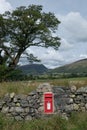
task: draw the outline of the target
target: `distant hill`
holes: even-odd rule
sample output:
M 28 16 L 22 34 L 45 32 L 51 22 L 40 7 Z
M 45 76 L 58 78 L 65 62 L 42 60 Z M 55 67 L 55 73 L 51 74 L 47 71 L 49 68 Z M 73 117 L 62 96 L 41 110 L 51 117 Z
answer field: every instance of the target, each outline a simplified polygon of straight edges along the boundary
M 87 59 L 83 59 L 78 61 L 77 61 L 70 64 L 65 65 L 60 67 L 58 67 L 54 69 L 50 69 L 46 68 L 43 64 L 31 64 L 20 66 L 19 68 L 23 73 L 28 75 L 33 74 L 33 75 L 48 74 L 49 76 L 50 72 L 52 74 L 60 74 L 61 77 L 61 74 L 68 74 L 68 76 L 71 76 L 69 74 L 76 74 L 78 76 L 87 76 Z
M 84 59 L 80 60 L 70 64 L 62 66 L 63 67 L 58 67 L 52 70 L 53 73 L 87 73 L 87 59 Z
M 42 64 L 27 64 L 29 65 L 25 65 L 18 67 L 23 73 L 29 75 L 27 74 L 31 74 L 35 75 L 40 74 L 47 73 L 48 69 L 49 68 L 47 68 Z

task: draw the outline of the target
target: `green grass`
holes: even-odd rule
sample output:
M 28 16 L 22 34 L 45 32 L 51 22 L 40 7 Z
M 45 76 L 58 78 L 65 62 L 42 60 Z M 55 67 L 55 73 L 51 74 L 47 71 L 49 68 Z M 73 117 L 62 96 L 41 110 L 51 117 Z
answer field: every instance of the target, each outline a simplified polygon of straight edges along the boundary
M 67 127 L 67 130 L 87 130 L 87 113 L 83 112 L 85 113 L 76 113 L 72 114 L 72 115 L 69 120 Z
M 29 81 L 25 82 L 27 81 L 20 81 L 18 82 L 4 82 L 0 83 L 0 96 L 1 98 L 4 94 L 14 92 L 17 94 L 19 93 L 26 94 L 27 94 L 32 91 L 36 89 L 36 87 L 40 84 L 37 82 L 33 81 L 29 82 L 31 81 L 27 82 Z
M 38 80 L 26 81 L 12 82 L 1 82 L 0 85 L 0 97 L 1 97 L 7 93 L 15 92 L 16 94 L 20 93 L 25 94 L 27 94 L 32 91 L 36 89 L 39 85 L 40 84 L 46 82 L 47 82 L 54 86 L 66 86 L 64 87 L 69 86 L 76 85 L 77 89 L 78 88 L 82 86 L 87 86 L 87 78 L 68 78 L 64 79 L 57 79 L 49 80 L 51 79 L 47 80 Z
M 74 113 L 76 114 L 72 114 L 68 121 L 67 121 L 56 115 L 46 119 L 41 119 L 29 121 L 16 121 L 11 119 L 5 118 L 7 117 L 1 114 L 0 115 L 0 130 L 87 130 L 87 113 Z M 83 86 L 87 86 L 87 78 L 70 78 L 68 79 L 64 79 L 48 80 L 44 80 L 32 81 L 28 81 L 12 82 L 4 82 L 0 83 L 0 97 L 1 97 L 5 94 L 9 92 L 14 92 L 18 94 L 18 93 L 27 94 L 33 90 L 35 90 L 40 83 L 47 82 L 53 85 L 60 86 L 67 86 L 76 85 L 77 88 Z
M 17 121 L 10 119 L 6 119 L 6 117 L 4 117 L 4 116 L 0 114 L 0 130 L 87 130 L 87 113 L 74 113 L 76 114 L 72 114 L 72 115 L 69 119 L 68 121 L 56 115 L 57 116 L 53 116 L 49 118 L 40 119 L 36 119 L 31 121 Z

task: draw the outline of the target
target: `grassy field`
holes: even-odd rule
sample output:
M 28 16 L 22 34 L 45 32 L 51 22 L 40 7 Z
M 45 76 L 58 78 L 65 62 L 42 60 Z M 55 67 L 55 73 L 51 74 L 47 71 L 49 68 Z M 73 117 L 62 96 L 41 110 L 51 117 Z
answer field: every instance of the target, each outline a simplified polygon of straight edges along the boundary
M 50 118 L 45 119 L 41 119 L 30 121 L 17 121 L 9 119 L 7 119 L 4 115 L 0 114 L 0 130 L 87 130 L 87 113 L 80 113 L 76 114 L 74 113 L 69 119 L 68 121 L 65 120 L 60 117 L 56 116 L 54 116 Z M 0 83 L 0 97 L 1 97 L 5 94 L 9 92 L 14 92 L 18 94 L 19 93 L 28 94 L 30 91 L 35 90 L 40 83 L 47 82 L 55 86 L 69 86 L 76 85 L 77 89 L 78 88 L 82 86 L 87 86 L 87 78 L 72 78 L 70 79 L 64 79 L 48 80 L 28 81 L 12 82 L 4 82 Z
M 9 92 L 9 93 L 14 92 L 18 94 L 19 93 L 27 94 L 33 90 L 35 90 L 39 85 L 40 84 L 45 82 L 49 83 L 54 86 L 66 86 L 64 87 L 69 86 L 76 85 L 77 88 L 84 86 L 87 86 L 87 78 L 70 78 L 66 79 L 57 79 L 49 80 L 51 79 L 47 80 L 39 80 L 25 81 L 10 82 L 1 82 L 0 85 L 0 97 L 1 97 L 5 94 Z

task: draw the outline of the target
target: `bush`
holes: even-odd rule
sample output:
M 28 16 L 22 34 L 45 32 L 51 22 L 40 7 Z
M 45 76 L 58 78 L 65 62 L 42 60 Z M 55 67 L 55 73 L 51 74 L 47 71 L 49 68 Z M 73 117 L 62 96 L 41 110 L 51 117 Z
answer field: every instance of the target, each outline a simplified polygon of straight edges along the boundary
M 14 69 L 14 70 L 4 65 L 0 65 L 0 82 L 5 81 L 13 81 L 25 79 L 23 78 L 25 77 L 20 70 L 16 69 Z

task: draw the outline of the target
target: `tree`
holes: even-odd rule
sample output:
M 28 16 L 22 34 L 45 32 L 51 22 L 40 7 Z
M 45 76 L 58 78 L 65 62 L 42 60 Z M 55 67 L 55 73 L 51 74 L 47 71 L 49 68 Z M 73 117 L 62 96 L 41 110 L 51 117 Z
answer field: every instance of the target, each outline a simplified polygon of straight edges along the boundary
M 39 58 L 38 60 L 37 57 L 33 56 L 34 55 L 30 53 L 27 58 L 30 64 L 33 64 L 33 62 L 40 62 Z
M 7 67 L 11 67 L 15 68 L 19 61 L 19 60 L 23 53 L 25 53 L 26 49 L 32 46 L 43 47 L 47 48 L 50 47 L 55 48 L 53 49 L 58 49 L 58 48 L 60 45 L 60 38 L 56 36 L 53 36 L 53 35 L 56 31 L 60 22 L 55 16 L 54 14 L 50 12 L 48 13 L 43 12 L 42 10 L 42 6 L 38 5 L 31 5 L 27 7 L 23 6 L 18 8 L 11 12 L 8 11 L 6 12 L 2 15 L 0 15 L 0 35 L 1 33 L 0 40 L 0 50 L 4 52 L 4 54 L 2 57 L 0 54 L 0 58 L 6 59 L 5 60 L 4 62 L 9 66 Z M 34 59 L 36 60 L 33 55 L 30 54 L 30 58 L 31 56 L 33 57 L 33 61 Z M 29 57 L 29 54 L 28 55 Z

